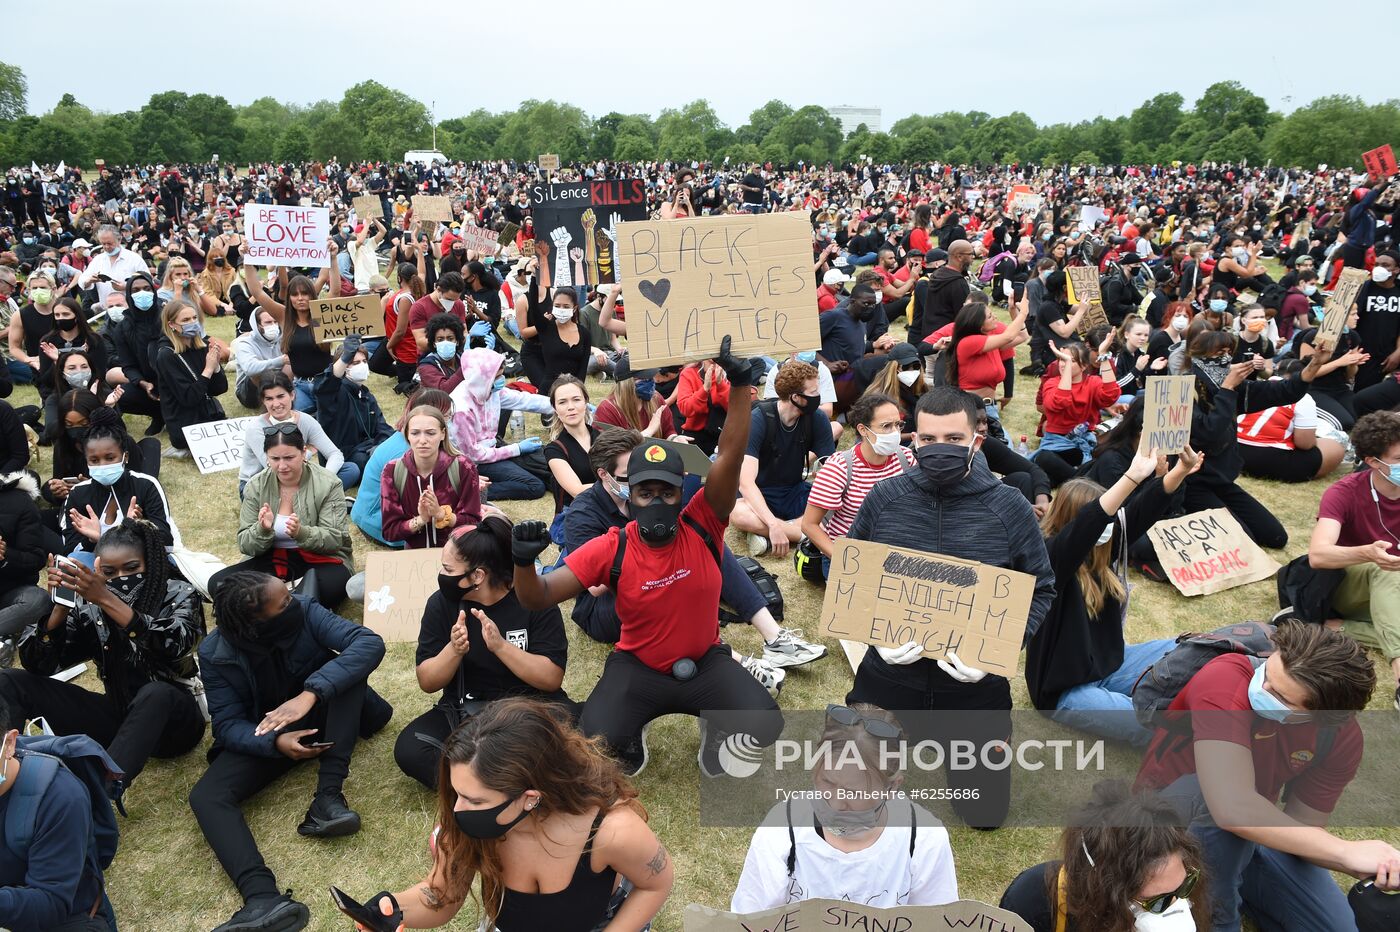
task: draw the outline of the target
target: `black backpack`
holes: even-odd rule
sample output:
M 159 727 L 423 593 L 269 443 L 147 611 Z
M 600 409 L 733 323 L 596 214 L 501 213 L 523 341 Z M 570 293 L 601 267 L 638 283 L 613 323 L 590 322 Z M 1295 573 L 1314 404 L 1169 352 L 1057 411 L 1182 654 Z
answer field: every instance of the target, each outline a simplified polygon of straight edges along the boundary
M 1276 282 L 1271 282 L 1262 289 L 1257 302 L 1264 307 L 1277 310 L 1281 308 L 1288 291 Z

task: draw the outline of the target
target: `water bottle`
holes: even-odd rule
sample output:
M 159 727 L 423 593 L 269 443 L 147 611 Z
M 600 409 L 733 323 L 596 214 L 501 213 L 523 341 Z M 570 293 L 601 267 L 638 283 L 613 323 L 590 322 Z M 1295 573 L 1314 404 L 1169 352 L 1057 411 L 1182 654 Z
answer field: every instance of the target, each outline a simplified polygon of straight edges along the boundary
M 1027 435 L 1021 435 L 1017 450 L 1018 454 L 1023 457 L 1028 458 L 1030 454 L 1030 450 L 1028 446 L 1028 440 Z
M 510 422 L 512 437 L 518 440 L 524 436 L 524 423 L 523 412 L 517 410 L 511 414 Z

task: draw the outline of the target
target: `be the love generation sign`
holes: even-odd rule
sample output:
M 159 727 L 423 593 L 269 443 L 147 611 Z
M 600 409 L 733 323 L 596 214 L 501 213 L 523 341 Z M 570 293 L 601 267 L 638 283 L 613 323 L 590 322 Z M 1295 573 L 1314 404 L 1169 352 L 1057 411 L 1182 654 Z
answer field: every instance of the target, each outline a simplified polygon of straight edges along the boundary
M 330 236 L 329 208 L 252 204 L 247 207 L 244 217 L 245 259 L 256 266 L 284 266 L 322 268 L 330 266 L 328 243 Z

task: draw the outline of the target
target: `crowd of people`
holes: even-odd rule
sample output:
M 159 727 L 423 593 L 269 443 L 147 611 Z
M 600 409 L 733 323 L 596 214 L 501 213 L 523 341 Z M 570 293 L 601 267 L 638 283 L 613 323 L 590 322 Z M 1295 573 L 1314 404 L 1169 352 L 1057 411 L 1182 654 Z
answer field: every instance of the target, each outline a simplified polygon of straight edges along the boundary
M 1385 841 L 1343 839 L 1326 825 L 1364 756 L 1357 716 L 1377 690 L 1374 650 L 1400 681 L 1400 293 L 1393 179 L 1360 180 L 1349 172 L 1208 164 L 1153 167 L 575 164 L 552 180 L 638 180 L 655 219 L 795 210 L 810 218 L 817 346 L 743 359 L 726 336 L 711 359 L 636 369 L 627 352 L 629 281 L 552 286 L 529 211 L 535 166 L 510 163 L 340 164 L 9 169 L 0 214 L 0 453 L 0 925 L 14 929 L 117 929 L 101 876 L 116 846 L 108 799 L 122 810 L 149 759 L 187 756 L 212 731 L 208 766 L 188 790 L 189 810 L 244 904 L 218 930 L 297 930 L 310 923 L 310 907 L 280 887 L 244 819 L 244 802 L 304 762 L 315 763 L 316 789 L 297 832 L 313 839 L 355 834 L 362 822 L 347 796 L 356 744 L 387 728 L 395 711 L 367 682 L 386 657 L 383 638 L 340 614 L 365 595 L 356 551 L 397 548 L 439 552 L 437 590 L 424 603 L 412 675 L 427 701 L 403 718 L 392 753 L 401 772 L 437 797 L 431 870 L 419 884 L 368 901 L 390 927 L 438 927 L 475 897 L 485 929 L 646 929 L 668 898 L 677 869 L 634 782 L 654 754 L 648 728 L 664 714 L 698 718 L 702 780 L 724 776 L 724 742 L 740 732 L 761 749 L 782 733 L 781 689 L 788 675 L 827 656 L 816 618 L 787 614 L 771 560 L 791 560 L 803 586 L 825 586 L 841 538 L 905 547 L 1017 571 L 1033 579 L 1023 667 L 1031 706 L 1066 726 L 1142 750 L 1137 784 L 1104 783 L 1071 819 L 1056 859 L 1023 870 L 1001 900 L 1036 930 L 1239 930 L 1244 915 L 1264 929 L 1394 929 L 1384 892 L 1400 889 L 1400 851 Z M 1010 679 L 912 641 L 866 650 L 844 695 L 829 695 L 820 744 L 849 752 L 812 770 L 817 800 L 779 804 L 753 835 L 730 907 L 744 913 L 820 896 L 881 906 L 946 904 L 959 898 L 954 844 L 940 820 L 915 802 L 884 802 L 906 779 L 881 750 L 894 742 L 969 740 L 990 748 L 1012 736 Z M 1307 551 L 1279 573 L 1280 612 L 1236 650 L 1204 661 L 1177 638 L 1128 643 L 1130 577 L 1167 584 L 1147 532 L 1160 519 L 1224 508 L 1260 546 L 1281 550 L 1289 538 L 1276 506 L 1240 476 L 1289 484 L 1327 478 Z M 238 473 L 237 563 L 194 560 L 179 532 L 204 520 L 198 509 L 176 511 L 160 480 L 162 460 L 190 460 L 189 427 L 248 412 Z M 329 207 L 328 268 L 259 268 L 247 260 L 242 216 L 255 203 Z M 945 769 L 956 820 L 989 832 L 1006 823 L 1014 791 L 1011 769 L 985 757 L 973 769 Z M 1141 443 L 1152 378 L 1193 377 L 1188 445 L 1170 455 Z M 373 295 L 384 327 L 319 343 L 311 303 L 322 296 Z M 588 696 L 564 691 L 572 638 L 613 646 Z M 1366 275 L 1339 335 L 1322 324 L 1343 269 Z M 1035 438 L 1015 435 L 1005 421 L 1019 375 Z M 415 194 L 448 195 L 452 220 L 415 220 Z M 752 625 L 763 648 L 748 656 L 725 643 L 724 623 Z M 501 234 L 486 254 L 468 248 L 464 225 Z M 91 662 L 103 692 L 67 681 L 64 671 Z M 526 520 L 515 501 L 552 501 L 552 520 Z M 1360 878 L 1349 900 L 1328 871 Z M 227 317 L 234 339 L 211 335 L 208 320 Z M 1152 717 L 1143 715 L 1143 681 L 1157 689 Z

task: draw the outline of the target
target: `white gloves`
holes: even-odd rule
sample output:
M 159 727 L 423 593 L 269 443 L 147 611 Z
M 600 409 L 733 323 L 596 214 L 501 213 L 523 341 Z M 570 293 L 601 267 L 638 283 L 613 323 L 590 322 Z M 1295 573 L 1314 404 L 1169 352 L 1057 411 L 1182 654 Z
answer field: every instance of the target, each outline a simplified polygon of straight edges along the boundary
M 888 664 L 895 665 L 907 665 L 913 663 L 921 658 L 923 650 L 922 644 L 916 641 L 911 641 L 898 647 L 891 648 L 876 646 L 875 650 L 882 660 Z
M 941 659 L 937 661 L 939 668 L 946 674 L 957 682 L 965 684 L 971 684 L 979 682 L 986 677 L 987 672 L 974 667 L 968 666 L 961 662 L 956 653 L 949 651 L 947 655 L 947 661 Z

